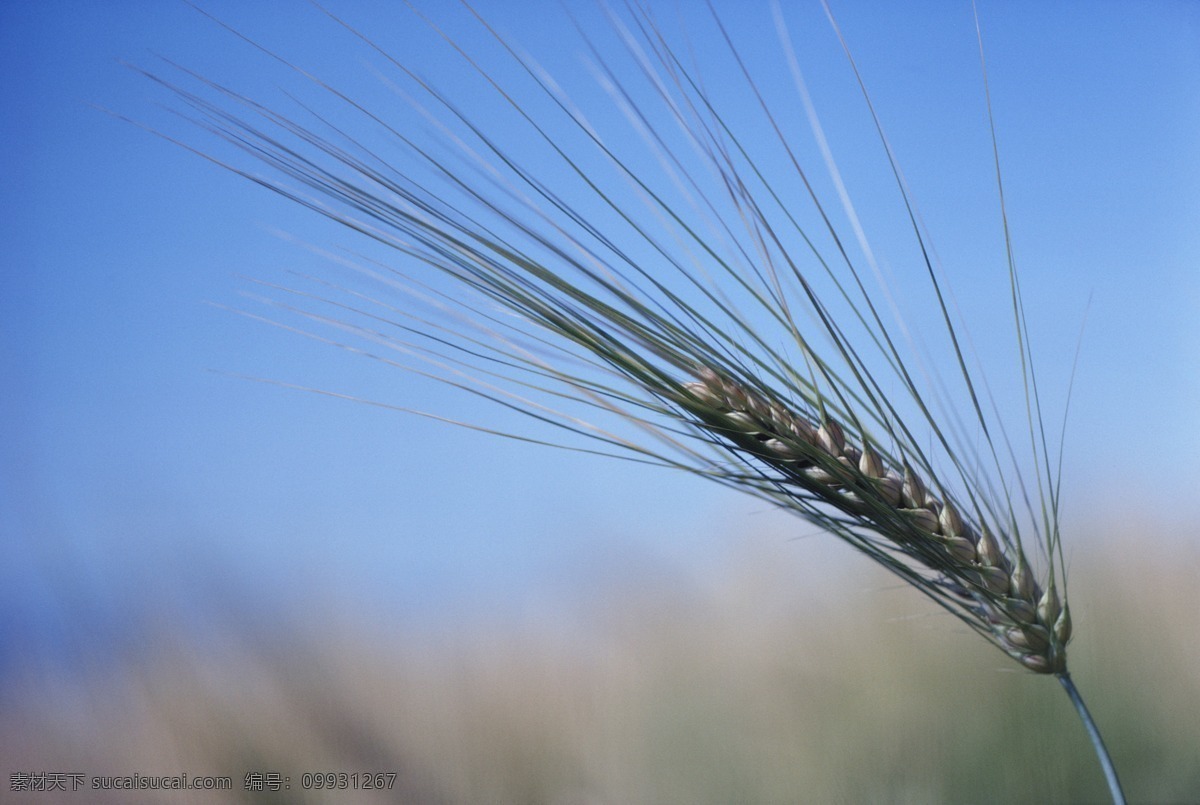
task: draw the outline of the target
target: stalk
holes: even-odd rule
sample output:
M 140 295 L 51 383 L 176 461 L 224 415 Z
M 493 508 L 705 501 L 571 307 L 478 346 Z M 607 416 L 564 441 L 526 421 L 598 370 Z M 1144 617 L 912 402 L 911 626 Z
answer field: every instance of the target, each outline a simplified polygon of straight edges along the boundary
M 1120 784 L 1115 767 L 1097 726 L 1068 672 L 1064 672 L 1056 675 L 1080 717 L 1084 725 L 1105 775 L 1106 780 L 1114 805 L 1125 805 L 1126 799 Z

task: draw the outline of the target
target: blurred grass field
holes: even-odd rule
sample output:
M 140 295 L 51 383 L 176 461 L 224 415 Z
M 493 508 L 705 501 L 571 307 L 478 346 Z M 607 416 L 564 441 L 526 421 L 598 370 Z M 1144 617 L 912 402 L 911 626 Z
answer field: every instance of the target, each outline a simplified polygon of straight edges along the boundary
M 103 774 L 232 775 L 234 792 L 89 792 L 59 795 L 63 802 L 749 803 L 910 802 L 1105 802 L 1102 776 L 1080 725 L 1055 681 L 1013 670 L 1007 659 L 867 562 L 852 558 L 833 568 L 804 567 L 812 552 L 805 544 L 750 537 L 717 571 L 645 566 L 587 585 L 555 606 L 406 627 L 321 604 L 293 620 L 251 617 L 230 604 L 201 639 L 164 613 L 160 628 L 116 655 L 63 665 L 28 662 L 5 683 L 0 751 L 7 772 L 53 770 Z M 1193 540 L 1159 541 L 1145 525 L 1142 542 L 1088 538 L 1101 549 L 1074 557 L 1070 582 L 1078 635 L 1071 648 L 1071 668 L 1105 734 L 1132 802 L 1200 802 L 1200 655 L 1193 612 L 1200 556 Z M 386 795 L 297 790 L 304 771 L 396 772 L 395 789 Z M 274 795 L 242 791 L 244 774 L 255 769 L 290 775 L 292 790 Z M 6 792 L 6 802 L 52 802 L 55 795 Z

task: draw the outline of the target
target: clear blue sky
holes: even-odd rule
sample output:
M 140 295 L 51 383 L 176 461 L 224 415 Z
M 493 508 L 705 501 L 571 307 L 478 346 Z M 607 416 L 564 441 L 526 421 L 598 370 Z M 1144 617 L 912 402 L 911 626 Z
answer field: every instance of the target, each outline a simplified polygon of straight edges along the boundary
M 232 378 L 209 370 L 275 378 L 502 425 L 510 421 L 449 391 L 254 322 L 207 303 L 246 307 L 247 276 L 276 280 L 286 269 L 328 270 L 320 261 L 272 233 L 276 228 L 326 246 L 356 245 L 352 237 L 94 106 L 183 132 L 157 105 L 171 99 L 117 60 L 159 69 L 154 52 L 253 92 L 273 92 L 287 74 L 180 2 L 55 2 L 2 5 L 3 268 L 0 279 L 0 525 L 7 548 L 0 576 L 0 629 L 8 646 L 61 641 L 84 612 L 100 624 L 162 605 L 178 607 L 228 589 L 254 588 L 277 600 L 334 599 L 349 609 L 382 605 L 416 613 L 478 608 L 485 599 L 514 606 L 621 569 L 631 556 L 703 557 L 754 529 L 741 515 L 760 507 L 686 477 L 501 440 L 387 411 Z M 982 10 L 1016 251 L 1056 413 L 1086 306 L 1091 298 L 1067 444 L 1067 514 L 1083 524 L 1139 512 L 1196 534 L 1191 502 L 1200 486 L 1200 225 L 1200 9 L 1184 2 L 983 2 Z M 981 85 L 969 4 L 834 3 L 963 307 L 994 307 L 994 273 L 1002 262 Z M 335 81 L 377 93 L 372 60 L 304 2 L 204 3 L 210 11 Z M 836 44 L 816 8 L 789 16 L 793 38 L 840 163 L 870 212 L 868 173 L 882 169 L 877 155 L 859 160 L 872 140 Z M 484 10 L 572 84 L 581 102 L 604 104 L 576 64 L 581 51 L 556 7 L 517 13 L 497 2 Z M 335 4 L 407 62 L 456 90 L 452 58 L 411 15 L 389 3 Z M 786 78 L 766 12 L 726 14 L 764 83 L 779 87 Z M 487 45 L 448 3 L 432 3 L 471 50 Z M 890 230 L 881 223 L 872 241 L 886 255 Z M 998 335 L 976 332 L 984 352 Z

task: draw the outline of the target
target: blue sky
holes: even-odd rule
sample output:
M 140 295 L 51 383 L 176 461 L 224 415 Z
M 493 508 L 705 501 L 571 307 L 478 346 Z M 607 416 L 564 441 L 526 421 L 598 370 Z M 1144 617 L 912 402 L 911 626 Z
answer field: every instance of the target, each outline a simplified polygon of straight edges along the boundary
M 410 613 L 474 611 L 501 602 L 519 608 L 657 556 L 675 562 L 718 555 L 759 526 L 744 517 L 762 506 L 671 473 L 513 443 L 373 407 L 247 382 L 230 374 L 273 378 L 503 426 L 527 427 L 445 389 L 231 313 L 220 305 L 247 308 L 248 277 L 274 280 L 290 269 L 329 272 L 329 265 L 275 233 L 280 230 L 321 246 L 356 246 L 352 236 L 95 107 L 186 133 L 159 105 L 172 99 L 118 60 L 161 70 L 154 53 L 275 99 L 288 74 L 180 2 L 4 4 L 1 14 L 4 269 L 0 284 L 3 391 L 0 408 L 0 526 L 10 547 L 0 577 L 7 632 L 39 644 L 67 638 L 83 612 L 100 624 L 160 606 L 179 608 L 233 588 L 283 602 L 323 600 Z M 1200 12 L 1190 3 L 1003 3 L 981 4 L 1011 225 L 1054 422 L 1086 310 L 1065 462 L 1068 523 L 1142 517 L 1193 538 L 1200 431 L 1194 414 L 1200 402 L 1200 162 L 1194 139 L 1200 125 Z M 985 358 L 1003 338 L 986 322 L 1003 289 L 1003 257 L 973 27 L 968 4 L 940 2 L 900 11 L 887 4 L 841 2 L 834 5 L 963 308 L 986 323 L 974 335 Z M 887 179 L 844 60 L 817 8 L 788 9 L 792 37 L 834 149 L 865 218 L 895 198 L 871 193 Z M 305 3 L 205 3 L 212 12 L 319 73 L 388 102 L 373 72 L 379 64 Z M 606 102 L 578 64 L 581 51 L 557 10 L 518 11 L 496 2 L 483 9 L 555 71 L 590 111 Z M 447 50 L 405 11 L 378 2 L 337 7 L 453 94 L 472 92 Z M 726 14 L 757 75 L 776 92 L 788 91 L 768 14 Z M 430 7 L 472 51 L 489 52 L 484 36 L 449 4 Z M 883 216 L 868 224 L 876 250 L 898 264 L 906 258 L 888 251 L 896 232 Z

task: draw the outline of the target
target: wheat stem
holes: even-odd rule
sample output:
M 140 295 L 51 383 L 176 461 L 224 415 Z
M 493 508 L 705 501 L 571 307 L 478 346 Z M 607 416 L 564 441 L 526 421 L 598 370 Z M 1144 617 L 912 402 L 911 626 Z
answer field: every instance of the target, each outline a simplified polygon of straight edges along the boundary
M 1087 732 L 1087 737 L 1092 740 L 1092 749 L 1096 750 L 1096 756 L 1100 763 L 1100 768 L 1104 769 L 1104 780 L 1109 783 L 1109 792 L 1112 796 L 1112 805 L 1124 805 L 1124 793 L 1121 788 L 1121 781 L 1117 779 L 1117 770 L 1097 726 L 1092 716 L 1069 673 L 1064 671 L 1057 676 L 1075 709 Z
M 1115 766 L 1094 720 L 1069 674 L 1065 671 L 1056 675 L 1074 706 L 1086 729 L 1104 773 L 1114 805 L 1125 805 L 1126 799 L 1117 775 Z

